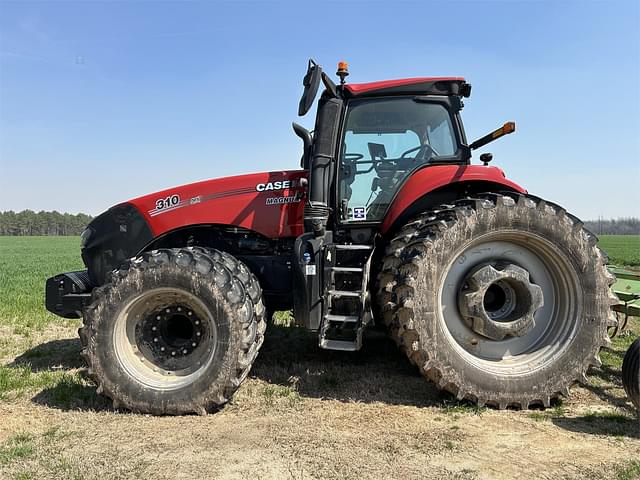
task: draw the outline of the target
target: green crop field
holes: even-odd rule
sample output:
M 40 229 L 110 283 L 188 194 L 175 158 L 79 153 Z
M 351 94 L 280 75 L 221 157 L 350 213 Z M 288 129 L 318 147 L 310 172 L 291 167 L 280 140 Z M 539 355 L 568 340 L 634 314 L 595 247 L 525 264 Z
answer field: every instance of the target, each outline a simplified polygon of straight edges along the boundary
M 13 325 L 16 329 L 25 328 L 40 328 L 53 321 L 59 322 L 59 318 L 47 312 L 43 309 L 44 295 L 44 283 L 47 278 L 57 273 L 82 269 L 83 265 L 79 253 L 79 237 L 4 237 L 0 236 L 0 322 L 4 325 Z
M 151 417 L 114 410 L 86 375 L 77 332 L 81 320 L 65 320 L 48 313 L 44 307 L 44 282 L 50 275 L 82 268 L 78 237 L 0 237 L 0 478 L 43 479 L 200 478 L 206 470 L 215 479 L 257 478 L 344 479 L 377 478 L 465 479 L 494 478 L 497 474 L 495 459 L 502 458 L 500 478 L 553 476 L 559 478 L 636 478 L 640 473 L 640 438 L 636 416 L 621 386 L 620 370 L 624 353 L 640 330 L 640 320 L 632 318 L 627 331 L 614 339 L 612 347 L 601 352 L 602 367 L 589 369 L 589 385 L 572 387 L 571 394 L 544 411 L 497 411 L 465 404 L 438 392 L 434 385 L 423 378 L 382 332 L 368 331 L 362 351 L 351 353 L 320 351 L 315 334 L 291 325 L 290 313 L 281 312 L 267 330 L 265 343 L 248 377 L 229 404 L 217 414 L 206 417 Z M 600 242 L 617 264 L 638 265 L 638 237 L 603 237 Z
M 640 235 L 603 235 L 599 237 L 599 246 L 609 255 L 610 263 L 620 266 L 640 266 Z

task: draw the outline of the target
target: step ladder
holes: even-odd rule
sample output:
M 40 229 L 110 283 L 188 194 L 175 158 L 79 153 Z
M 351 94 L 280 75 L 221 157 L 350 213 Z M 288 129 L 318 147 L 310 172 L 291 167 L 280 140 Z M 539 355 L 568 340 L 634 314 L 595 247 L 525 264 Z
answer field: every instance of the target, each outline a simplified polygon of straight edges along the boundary
M 362 345 L 362 337 L 365 326 L 371 319 L 368 288 L 369 275 L 373 246 L 367 245 L 341 244 L 330 244 L 325 247 L 324 258 L 324 313 L 319 332 L 319 347 L 326 349 L 348 351 L 355 351 L 360 349 Z

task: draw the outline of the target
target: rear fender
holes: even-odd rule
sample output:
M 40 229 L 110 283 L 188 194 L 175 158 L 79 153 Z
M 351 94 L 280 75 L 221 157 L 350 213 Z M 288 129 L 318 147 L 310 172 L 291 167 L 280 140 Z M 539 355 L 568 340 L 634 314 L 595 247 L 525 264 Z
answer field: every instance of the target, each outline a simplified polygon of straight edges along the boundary
M 496 167 L 488 167 L 476 165 L 438 165 L 424 168 L 414 173 L 401 188 L 394 199 L 381 226 L 381 233 L 385 234 L 393 232 L 410 218 L 420 212 L 444 203 L 450 202 L 473 193 L 477 193 L 489 191 L 513 191 L 526 194 L 526 189 L 506 178 L 503 171 Z

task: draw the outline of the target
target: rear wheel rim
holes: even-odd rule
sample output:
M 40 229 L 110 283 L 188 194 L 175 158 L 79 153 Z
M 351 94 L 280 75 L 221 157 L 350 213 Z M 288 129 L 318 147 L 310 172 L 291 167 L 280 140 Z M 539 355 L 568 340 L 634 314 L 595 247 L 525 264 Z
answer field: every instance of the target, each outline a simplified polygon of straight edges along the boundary
M 438 323 L 458 352 L 467 362 L 483 370 L 501 375 L 516 376 L 532 372 L 553 362 L 568 348 L 581 324 L 581 290 L 578 276 L 566 256 L 547 240 L 531 232 L 502 230 L 481 236 L 463 246 L 452 256 L 452 260 L 445 270 L 439 291 Z M 465 279 L 471 270 L 482 263 L 514 263 L 529 272 L 531 281 L 543 289 L 544 305 L 535 312 L 535 326 L 521 337 L 510 337 L 500 340 L 491 340 L 473 331 L 463 317 L 458 307 L 458 296 L 463 289 Z
M 158 390 L 174 390 L 196 382 L 207 370 L 215 357 L 218 333 L 216 323 L 209 310 L 201 300 L 189 292 L 180 289 L 167 287 L 148 290 L 127 303 L 117 316 L 113 336 L 115 354 L 118 361 L 127 374 L 146 387 Z

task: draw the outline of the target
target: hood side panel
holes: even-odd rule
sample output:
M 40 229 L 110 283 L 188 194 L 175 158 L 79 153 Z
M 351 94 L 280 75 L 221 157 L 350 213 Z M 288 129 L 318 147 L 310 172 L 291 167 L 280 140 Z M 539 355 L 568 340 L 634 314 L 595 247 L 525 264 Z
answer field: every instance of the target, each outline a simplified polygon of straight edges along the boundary
M 235 226 L 250 229 L 270 238 L 295 237 L 303 233 L 303 211 L 306 189 L 300 185 L 300 178 L 307 178 L 307 172 L 303 170 L 294 171 L 268 172 L 208 180 L 169 189 L 128 201 L 140 211 L 151 228 L 155 237 L 184 226 L 199 224 L 217 224 Z

